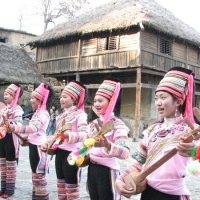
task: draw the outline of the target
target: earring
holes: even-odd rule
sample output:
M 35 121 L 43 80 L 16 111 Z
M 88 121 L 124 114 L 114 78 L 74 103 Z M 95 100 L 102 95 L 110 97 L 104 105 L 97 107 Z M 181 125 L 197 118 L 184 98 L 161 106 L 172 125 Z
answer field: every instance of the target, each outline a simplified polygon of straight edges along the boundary
M 39 103 L 38 107 L 38 111 L 40 109 L 41 105 L 41 103 Z
M 174 114 L 175 118 L 179 117 L 178 116 L 178 111 L 177 107 Z

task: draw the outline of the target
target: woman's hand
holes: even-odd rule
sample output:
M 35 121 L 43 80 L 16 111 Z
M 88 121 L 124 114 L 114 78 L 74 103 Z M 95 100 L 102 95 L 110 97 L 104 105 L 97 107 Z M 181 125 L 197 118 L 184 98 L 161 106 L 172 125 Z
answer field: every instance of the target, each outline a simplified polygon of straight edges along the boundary
M 67 158 L 67 162 L 70 163 L 70 161 L 74 160 L 73 159 L 71 154 L 69 154 Z
M 100 133 L 101 132 L 101 128 L 98 124 L 97 122 L 92 122 L 90 126 L 90 132 L 92 133 L 91 136 L 95 136 L 94 137 Z
M 136 191 L 135 192 L 133 188 L 127 188 L 125 183 L 123 181 L 119 180 L 118 179 L 115 183 L 115 187 L 119 194 L 120 194 L 126 197 L 126 198 L 130 198 Z
M 106 151 L 110 151 L 111 147 L 111 143 L 106 139 L 107 138 L 103 136 L 101 137 L 97 137 L 96 141 L 94 145 L 94 147 L 104 147 L 108 150 Z
M 9 123 L 8 122 L 8 126 L 7 133 L 11 133 L 14 132 L 15 128 L 15 126 L 13 124 Z
M 66 140 L 67 142 L 69 138 L 69 135 L 67 131 L 63 132 L 65 133 L 61 133 L 61 140 L 64 141 Z
M 187 143 L 181 142 L 187 138 L 185 137 L 180 137 L 180 138 L 182 141 L 178 144 L 176 148 L 178 152 L 178 154 L 179 154 L 184 157 L 191 157 L 191 153 L 193 149 L 195 146 L 195 144 L 191 142 L 192 143 Z
M 41 151 L 46 152 L 47 152 L 48 148 L 48 143 L 44 143 L 44 144 L 40 146 Z

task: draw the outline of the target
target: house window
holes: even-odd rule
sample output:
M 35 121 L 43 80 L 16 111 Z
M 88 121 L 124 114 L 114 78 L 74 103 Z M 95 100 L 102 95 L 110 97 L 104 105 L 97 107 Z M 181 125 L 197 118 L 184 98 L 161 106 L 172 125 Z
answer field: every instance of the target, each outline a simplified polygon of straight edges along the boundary
M 6 39 L 4 38 L 0 38 L 0 42 L 2 43 L 6 43 Z
M 168 55 L 172 55 L 172 45 L 171 41 L 166 40 L 162 38 L 160 40 L 160 53 L 167 54 Z
M 101 51 L 112 50 L 116 50 L 117 48 L 117 36 L 109 36 L 111 37 L 102 38 L 98 38 L 98 52 Z

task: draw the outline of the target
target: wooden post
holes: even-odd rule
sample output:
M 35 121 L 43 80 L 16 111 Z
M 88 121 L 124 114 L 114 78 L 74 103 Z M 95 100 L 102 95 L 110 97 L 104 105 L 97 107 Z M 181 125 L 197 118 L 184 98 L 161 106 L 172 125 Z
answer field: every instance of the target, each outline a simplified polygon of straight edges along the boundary
M 77 67 L 76 80 L 76 81 L 80 81 L 80 76 L 79 71 L 80 67 L 80 63 L 81 49 L 81 39 L 79 39 L 78 44 L 78 56 Z
M 185 58 L 186 62 L 186 66 L 184 67 L 188 68 L 188 45 L 186 44 Z
M 76 81 L 80 81 L 80 75 L 78 71 L 76 74 Z
M 135 114 L 134 132 L 133 137 L 133 141 L 138 141 L 139 137 L 139 129 L 140 119 L 140 115 L 141 99 L 141 67 L 138 67 L 137 70 L 136 85 L 136 99 Z

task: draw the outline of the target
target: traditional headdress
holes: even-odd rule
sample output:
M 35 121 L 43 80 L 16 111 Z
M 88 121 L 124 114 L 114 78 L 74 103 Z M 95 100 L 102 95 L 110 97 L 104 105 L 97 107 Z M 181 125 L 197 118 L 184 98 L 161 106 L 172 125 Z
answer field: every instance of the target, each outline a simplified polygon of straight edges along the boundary
M 104 80 L 102 84 L 100 86 L 98 90 L 95 95 L 100 95 L 104 97 L 105 97 L 110 100 L 109 104 L 104 115 L 104 119 L 103 124 L 104 124 L 109 121 L 112 113 L 115 107 L 120 91 L 121 87 L 121 83 L 117 80 L 113 79 L 109 80 L 108 78 L 108 80 Z
M 84 85 L 77 81 L 72 81 L 68 84 L 66 85 L 62 92 L 62 93 L 66 93 L 67 94 L 72 98 L 74 102 L 78 102 L 77 105 L 77 109 L 85 110 L 84 109 L 84 104 L 86 91 L 86 87 Z
M 43 83 L 41 83 L 32 93 L 33 96 L 38 99 L 42 102 L 42 104 L 40 108 L 40 110 L 46 110 L 46 106 L 49 94 L 48 86 Z
M 183 115 L 189 117 L 193 123 L 194 122 L 195 122 L 192 110 L 193 110 L 193 104 L 194 84 L 194 75 L 192 71 L 191 70 L 180 67 L 173 67 L 168 71 L 164 77 L 160 82 L 155 92 L 162 91 L 166 91 L 170 93 L 182 101 L 182 106 L 185 100 L 185 106 L 186 104 L 185 110 Z
M 18 101 L 21 89 L 22 88 L 14 84 L 10 84 L 12 85 L 9 85 L 7 89 L 4 91 L 6 92 L 10 94 L 10 95 L 14 97 L 14 101 L 12 106 L 13 108 L 14 109 L 15 109 Z

